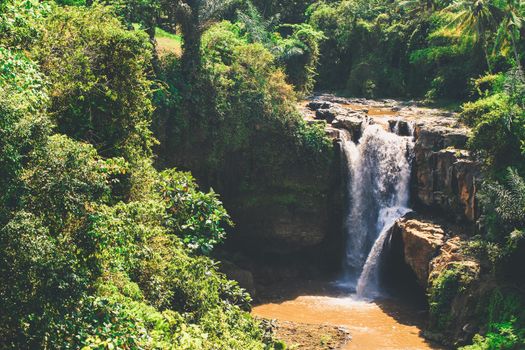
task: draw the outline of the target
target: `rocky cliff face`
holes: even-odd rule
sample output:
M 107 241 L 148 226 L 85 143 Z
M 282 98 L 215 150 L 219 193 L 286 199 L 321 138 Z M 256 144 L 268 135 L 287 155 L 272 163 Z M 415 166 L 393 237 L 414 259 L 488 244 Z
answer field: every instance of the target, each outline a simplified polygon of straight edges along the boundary
M 225 203 L 236 225 L 235 230 L 230 235 L 226 248 L 230 253 L 226 255 L 239 267 L 253 272 L 256 282 L 270 282 L 297 277 L 305 277 L 310 278 L 316 275 L 325 275 L 327 271 L 335 271 L 340 265 L 342 251 L 340 242 L 342 235 L 342 201 L 343 185 L 338 142 L 334 137 L 334 155 L 325 163 L 314 166 L 301 164 L 300 160 L 282 167 L 280 177 L 257 188 L 244 189 L 225 199 Z
M 480 327 L 478 302 L 485 296 L 486 291 L 492 289 L 490 278 L 481 274 L 481 263 L 466 253 L 468 239 L 458 226 L 452 226 L 449 222 L 433 219 L 419 214 L 411 213 L 396 222 L 391 230 L 391 241 L 390 246 L 397 250 L 388 255 L 402 257 L 403 262 L 393 259 L 384 263 L 402 265 L 416 276 L 418 283 L 428 296 L 429 308 L 429 326 L 425 336 L 454 347 L 467 343 L 475 333 L 479 332 Z
M 416 144 L 415 149 L 413 191 L 417 204 L 425 206 L 436 211 L 442 212 L 446 216 L 457 221 L 467 220 L 471 222 L 475 221 L 478 216 L 478 211 L 476 200 L 477 183 L 480 175 L 480 165 L 469 157 L 469 153 L 464 149 L 467 139 L 467 130 L 445 119 L 439 123 L 432 120 L 425 122 L 417 122 L 415 129 Z
M 443 111 L 419 107 L 414 103 L 404 103 L 392 100 L 373 101 L 362 99 L 349 99 L 323 95 L 303 103 L 301 108 L 304 118 L 310 123 L 323 123 L 328 136 L 333 139 L 336 151 L 331 165 L 314 174 L 298 168 L 291 168 L 280 182 L 284 186 L 258 194 L 250 191 L 249 197 L 238 196 L 235 202 L 230 203 L 231 212 L 242 231 L 238 241 L 249 257 L 250 262 L 239 265 L 255 272 L 255 277 L 266 280 L 276 277 L 276 270 L 285 278 L 312 266 L 328 264 L 336 269 L 342 256 L 342 209 L 344 205 L 344 164 L 340 163 L 341 142 L 348 139 L 360 140 L 363 123 L 376 123 L 393 132 L 403 135 L 414 135 L 416 141 L 414 151 L 412 185 L 413 205 L 416 211 L 429 212 L 460 224 L 472 223 L 477 219 L 478 211 L 475 198 L 480 171 L 477 163 L 471 159 L 465 148 L 468 130 L 460 125 L 454 116 Z M 407 219 L 399 222 L 394 228 L 393 236 L 401 242 L 403 260 L 413 273 L 420 287 L 425 290 L 429 285 L 431 275 L 441 267 L 430 264 L 439 256 L 447 256 L 441 250 L 448 246 L 451 238 L 440 226 L 431 221 Z M 264 266 L 258 266 L 257 260 L 264 261 Z
M 479 273 L 480 265 L 476 260 L 464 254 L 464 250 L 466 243 L 466 238 L 464 234 L 457 232 L 457 227 L 450 227 L 443 221 L 430 218 L 414 213 L 410 213 L 395 223 L 391 230 L 392 240 L 400 242 L 400 247 L 402 247 L 404 261 L 417 277 L 418 283 L 425 289 L 429 287 L 433 280 L 443 272 L 455 264 L 460 262 L 466 266 L 476 275 Z
M 445 244 L 445 233 L 442 227 L 432 222 L 419 219 L 408 216 L 397 222 L 392 229 L 392 240 L 399 240 L 401 244 L 404 261 L 412 270 L 416 275 L 418 283 L 425 289 L 428 287 L 429 276 L 431 271 L 431 261 L 438 255 L 440 248 Z

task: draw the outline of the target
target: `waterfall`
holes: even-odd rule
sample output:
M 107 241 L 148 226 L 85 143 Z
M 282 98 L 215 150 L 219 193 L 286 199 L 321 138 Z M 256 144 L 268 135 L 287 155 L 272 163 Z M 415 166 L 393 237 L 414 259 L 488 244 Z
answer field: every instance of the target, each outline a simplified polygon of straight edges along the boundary
M 375 297 L 380 295 L 378 270 L 380 261 L 381 253 L 385 245 L 390 238 L 391 229 L 396 220 L 408 213 L 410 209 L 403 207 L 399 207 L 395 208 L 385 208 L 383 212 L 380 214 L 381 220 L 384 224 L 382 230 L 374 244 L 369 254 L 357 283 L 356 291 L 357 297 Z
M 413 136 L 405 137 L 387 131 L 379 125 L 371 124 L 363 125 L 362 136 L 358 143 L 348 140 L 343 141 L 343 152 L 346 158 L 349 180 L 347 185 L 349 205 L 345 221 L 346 243 L 346 253 L 344 265 L 344 284 L 352 289 L 357 289 L 358 295 L 363 296 L 370 296 L 377 293 L 378 282 L 377 277 L 381 252 L 388 237 L 388 232 L 393 223 L 408 212 L 409 193 L 411 169 L 410 162 L 413 146 Z

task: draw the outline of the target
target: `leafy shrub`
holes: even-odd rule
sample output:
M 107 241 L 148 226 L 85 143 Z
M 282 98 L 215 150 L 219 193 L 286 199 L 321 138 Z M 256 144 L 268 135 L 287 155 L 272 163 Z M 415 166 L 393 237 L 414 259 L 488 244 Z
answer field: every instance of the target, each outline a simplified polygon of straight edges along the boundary
M 166 134 L 167 145 L 165 157 L 193 170 L 198 176 L 200 180 L 206 182 L 210 178 L 223 178 L 226 183 L 237 177 L 245 179 L 258 170 L 261 178 L 266 176 L 261 171 L 273 178 L 291 160 L 296 159 L 313 164 L 325 158 L 330 148 L 330 142 L 322 134 L 310 130 L 296 110 L 295 101 L 295 94 L 291 85 L 287 84 L 284 72 L 279 69 L 271 52 L 262 43 L 251 43 L 241 36 L 239 26 L 228 22 L 222 22 L 216 24 L 204 33 L 202 40 L 203 79 L 208 90 L 199 97 L 204 101 L 194 101 L 200 108 L 199 114 L 190 117 L 177 110 L 170 110 L 176 133 L 173 138 Z M 316 149 L 301 148 L 305 144 L 301 139 L 306 132 L 309 138 L 320 137 L 316 142 L 307 142 Z M 227 167 L 228 162 L 234 162 L 235 166 Z M 225 179 L 224 172 L 229 174 Z M 254 169 L 253 165 L 261 170 Z M 300 153 L 302 157 L 296 157 Z
M 52 12 L 46 17 L 40 40 L 34 45 L 33 53 L 53 87 L 50 111 L 55 116 L 58 130 L 75 139 L 92 143 L 102 156 L 124 156 L 128 158 L 149 155 L 150 149 L 154 142 L 149 131 L 150 117 L 153 108 L 151 103 L 152 83 L 147 77 L 151 56 L 151 48 L 147 35 L 141 31 L 127 30 L 114 16 L 110 8 L 97 5 L 89 8 L 79 7 L 62 7 L 54 6 Z
M 432 327 L 438 330 L 445 330 L 453 320 L 451 312 L 453 299 L 466 290 L 466 288 L 472 281 L 474 277 L 468 265 L 458 262 L 451 265 L 432 278 L 429 289 L 429 296 L 430 318 Z
M 97 241 L 97 256 L 101 264 L 101 275 L 98 282 L 98 289 L 101 297 L 116 302 L 115 306 L 124 310 L 133 318 L 133 329 L 140 330 L 136 325 L 143 324 L 146 332 L 156 340 L 168 343 L 170 339 L 184 345 L 184 338 L 192 346 L 200 346 L 204 349 L 221 347 L 241 349 L 245 346 L 261 349 L 262 333 L 255 322 L 239 308 L 245 308 L 250 300 L 249 296 L 233 282 L 227 280 L 217 272 L 217 264 L 208 258 L 190 256 L 177 237 L 170 235 L 163 225 L 167 213 L 176 214 L 164 206 L 164 202 L 156 200 L 148 202 L 138 202 L 99 207 L 90 218 L 88 234 Z M 170 313 L 180 324 L 180 328 L 156 329 L 166 322 Z M 158 310 L 173 310 L 163 312 L 161 316 Z M 155 309 L 145 307 L 146 304 L 152 305 Z M 181 331 L 184 336 L 176 334 Z M 185 324 L 191 325 L 187 329 Z
M 52 135 L 45 146 L 35 153 L 32 161 L 22 176 L 26 189 L 24 197 L 24 205 L 32 211 L 42 216 L 51 227 L 56 228 L 62 227 L 71 216 L 79 217 L 85 214 L 86 208 L 89 204 L 100 199 L 109 192 L 106 163 L 99 158 L 94 147 L 89 144 L 76 142 L 63 135 Z
M 487 307 L 487 320 L 488 328 L 484 336 L 478 334 L 474 337 L 472 345 L 463 347 L 460 350 L 498 350 L 502 349 L 507 350 L 519 349 L 525 345 L 525 326 L 523 323 L 524 317 L 523 310 L 523 298 L 517 294 L 497 288 L 492 293 L 489 299 Z
M 11 49 L 23 50 L 29 48 L 41 38 L 42 22 L 51 10 L 48 2 L 42 2 L 31 0 L 7 0 L 0 3 L 0 44 Z
M 482 191 L 479 197 L 484 213 L 483 221 L 490 239 L 497 242 L 503 242 L 513 230 L 525 228 L 525 180 L 513 169 L 508 169 L 506 179 L 506 183 L 503 185 L 496 182 L 486 181 L 483 186 Z
M 463 121 L 474 128 L 469 143 L 469 147 L 480 156 L 491 169 L 496 172 L 521 159 L 520 144 L 520 137 L 522 126 L 521 116 L 515 114 L 511 105 L 507 94 L 503 93 L 498 93 L 473 102 L 466 103 L 462 107 L 462 111 L 460 116 Z
M 525 80 L 522 70 L 518 68 L 494 78 L 493 91 L 486 91 L 483 98 L 463 105 L 460 117 L 464 122 L 473 127 L 473 133 L 469 142 L 470 148 L 480 156 L 488 166 L 492 174 L 500 175 L 509 166 L 517 166 L 521 172 L 521 165 L 524 159 L 525 121 Z
M 44 144 L 51 128 L 51 123 L 48 116 L 44 113 L 48 98 L 45 79 L 39 71 L 37 66 L 22 53 L 0 47 L 0 98 L 2 102 L 0 106 L 0 187 L 4 189 L 0 195 L 0 224 L 7 213 L 3 211 L 16 206 L 21 194 L 21 185 L 19 178 L 22 169 L 30 159 L 30 153 Z
M 222 242 L 225 236 L 225 231 L 224 226 L 232 224 L 226 211 L 219 200 L 217 195 L 212 191 L 208 193 L 199 192 L 196 184 L 191 174 L 178 172 L 174 170 L 168 170 L 161 173 L 158 185 L 158 190 L 161 194 L 170 217 L 167 219 L 166 224 L 172 231 L 181 237 L 183 241 L 189 249 L 205 254 L 209 254 L 216 245 Z
M 63 314 L 73 309 L 86 290 L 89 280 L 89 272 L 66 237 L 55 233 L 52 235 L 39 217 L 25 211 L 21 211 L 14 214 L 12 219 L 0 231 L 0 277 L 3 282 L 0 287 L 0 296 L 3 311 L 0 315 L 0 335 L 3 345 L 7 348 L 45 348 L 47 340 L 53 333 L 49 326 L 60 321 Z
M 321 31 L 314 29 L 310 24 L 298 24 L 294 25 L 285 25 L 280 27 L 281 30 L 291 30 L 292 34 L 283 39 L 279 36 L 276 36 L 275 43 L 271 48 L 272 53 L 276 56 L 277 61 L 284 65 L 287 76 L 287 81 L 294 85 L 296 91 L 302 96 L 306 96 L 313 92 L 317 75 L 317 70 L 320 54 L 320 42 L 325 38 Z

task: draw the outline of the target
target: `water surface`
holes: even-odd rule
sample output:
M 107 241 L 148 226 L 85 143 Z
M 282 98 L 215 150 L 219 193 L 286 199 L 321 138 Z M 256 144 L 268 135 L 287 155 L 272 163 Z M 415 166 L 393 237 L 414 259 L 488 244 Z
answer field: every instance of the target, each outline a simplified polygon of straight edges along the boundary
M 294 322 L 345 327 L 350 332 L 352 340 L 344 346 L 342 350 L 411 350 L 444 349 L 430 343 L 421 336 L 421 332 L 425 325 L 426 313 L 424 309 L 393 299 L 386 299 L 374 301 L 361 300 L 353 296 L 341 296 L 329 292 L 324 295 L 319 289 L 310 294 L 308 290 L 303 293 L 299 292 L 285 300 L 265 302 L 253 308 L 253 314 L 263 318 Z

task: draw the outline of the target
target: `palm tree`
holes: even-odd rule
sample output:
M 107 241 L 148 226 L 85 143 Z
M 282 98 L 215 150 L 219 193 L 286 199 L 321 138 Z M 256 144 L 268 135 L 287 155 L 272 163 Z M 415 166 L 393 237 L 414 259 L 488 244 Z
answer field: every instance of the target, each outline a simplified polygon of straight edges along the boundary
M 430 14 L 441 9 L 445 6 L 448 1 L 444 0 L 443 1 L 439 0 L 398 0 L 398 5 L 402 8 L 407 9 L 408 13 L 413 15 Z
M 185 72 L 190 78 L 200 69 L 200 52 L 201 38 L 203 33 L 210 25 L 215 20 L 220 16 L 220 14 L 232 4 L 235 0 L 166 0 L 163 7 L 172 14 L 175 19 L 180 26 L 184 40 L 183 46 L 182 67 Z
M 489 71 L 492 71 L 492 68 L 488 51 L 488 33 L 496 28 L 498 20 L 501 16 L 501 10 L 490 0 L 456 0 L 444 10 L 453 13 L 453 19 L 448 25 L 454 27 L 464 34 L 472 36 L 476 42 L 480 42 L 482 46 Z
M 517 229 L 523 229 L 525 226 L 525 179 L 518 174 L 517 170 L 510 168 L 507 171 L 507 175 L 504 183 L 500 183 L 493 181 L 486 181 L 483 185 L 482 190 L 479 195 L 479 199 L 485 213 L 492 213 L 496 214 L 496 222 L 492 224 L 498 226 L 493 228 L 495 234 L 500 235 L 502 234 L 506 236 L 508 232 Z M 482 221 L 487 218 L 482 216 Z
M 520 39 L 524 21 L 523 14 L 525 11 L 525 1 L 521 0 L 506 0 L 503 9 L 503 17 L 498 32 L 494 49 L 500 48 L 509 44 L 508 40 L 510 41 L 510 45 L 512 49 L 517 66 L 521 68 L 521 62 L 517 47 L 517 43 Z

